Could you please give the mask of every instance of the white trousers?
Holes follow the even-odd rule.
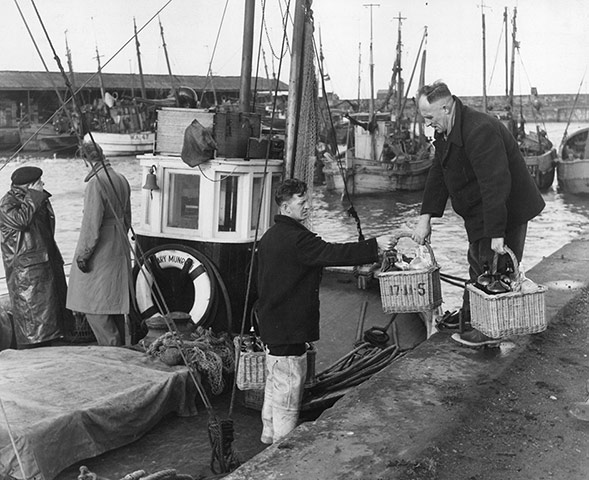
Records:
[[[267,445],[276,442],[285,436],[297,426],[307,369],[307,357],[306,353],[300,356],[274,356],[266,353],[266,378],[262,416],[263,431],[260,440]]]

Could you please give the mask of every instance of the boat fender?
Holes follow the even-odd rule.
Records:
[[[152,291],[156,289],[152,272],[172,268],[177,269],[186,274],[191,279],[194,289],[194,302],[189,312],[193,323],[198,324],[205,319],[212,301],[213,286],[210,273],[202,260],[196,257],[199,253],[192,249],[178,245],[170,245],[155,248],[147,252],[144,256],[148,260],[142,264],[136,275],[135,286],[136,303],[142,319],[146,319],[163,314],[154,303]]]

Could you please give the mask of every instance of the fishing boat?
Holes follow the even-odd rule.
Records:
[[[68,127],[64,128],[58,126],[54,123],[39,123],[35,122],[21,121],[19,125],[19,136],[23,151],[30,152],[64,154],[71,154],[75,153],[78,147],[78,137],[74,131]]]
[[[424,82],[426,52],[424,47],[427,37],[427,27],[424,32],[409,84],[405,87],[405,83],[401,76],[401,61],[402,53],[401,26],[402,18],[399,13],[398,40],[392,78],[387,96],[377,110],[374,100],[372,45],[372,37],[370,43],[371,98],[369,112],[350,113],[347,117],[353,137],[353,148],[346,149],[342,157],[332,151],[323,155],[324,171],[327,188],[340,192],[348,191],[354,195],[375,194],[396,191],[422,191],[433,160],[433,148],[424,134],[422,119],[408,117],[405,110],[414,73],[421,55],[421,65],[420,84]]]
[[[589,126],[578,130],[569,135],[565,134],[560,148],[559,157],[556,165],[558,186],[560,191],[576,194],[589,194]]]
[[[139,225],[134,231],[134,266],[132,279],[135,296],[129,324],[133,344],[145,333],[145,324],[172,313],[187,314],[194,325],[218,333],[227,332],[231,334],[255,333],[255,255],[257,240],[269,227],[277,210],[272,193],[284,178],[298,177],[312,186],[316,142],[315,73],[313,66],[312,13],[306,1],[298,0],[294,16],[294,51],[305,53],[293,56],[290,73],[302,81],[290,81],[286,144],[278,142],[271,134],[263,135],[260,115],[251,111],[251,61],[254,25],[253,1],[247,2],[253,13],[245,17],[242,76],[239,111],[206,111],[201,109],[165,107],[158,110],[157,134],[153,152],[137,156],[142,172],[142,198]],[[356,330],[357,340],[362,338],[364,326],[389,325],[379,330],[381,340],[385,337],[392,342],[393,334],[387,335],[389,327],[395,329],[394,317],[383,312],[378,282],[374,277],[374,264],[352,268],[325,270],[321,292],[321,321],[330,323],[336,335],[343,331]],[[110,448],[114,448],[143,434],[147,425],[154,425],[165,412],[186,410],[186,393],[174,407],[165,405],[157,411],[136,409],[120,394],[127,375],[123,372],[114,384],[115,399],[96,393],[96,397],[81,391],[77,393],[97,402],[105,397],[108,407],[101,408],[93,405],[92,422],[82,422],[87,429],[95,426],[96,409],[108,413],[110,424],[100,424],[99,440],[117,436]],[[73,463],[74,455],[59,454],[65,448],[61,441],[31,442],[33,431],[17,432],[26,443],[28,458],[37,455],[49,470],[43,471],[40,462],[31,466],[23,478],[51,479],[59,469]],[[345,388],[315,386],[305,399],[307,408],[326,407],[387,364],[380,355],[378,367],[347,379]],[[97,448],[90,442],[77,442],[74,454],[79,460],[108,450],[107,442],[101,441]],[[1,447],[6,454],[12,472],[18,468],[9,446]],[[135,370],[137,361],[126,348],[122,360]],[[386,358],[391,362],[403,349],[392,344]],[[409,348],[426,339],[425,326],[419,322],[424,327]],[[82,359],[74,359],[77,375],[83,375]],[[85,418],[86,413],[76,413],[76,401],[68,409],[77,418]],[[184,391],[187,381],[184,374],[174,392]],[[124,413],[111,414],[112,408],[121,405]],[[119,374],[123,368],[120,358],[115,361]],[[67,428],[78,428],[78,422],[71,421]],[[133,424],[138,416],[142,419],[140,428]],[[84,438],[93,438],[93,431],[84,432]],[[261,396],[259,389],[252,391],[252,398]],[[141,397],[146,408],[155,405]],[[18,414],[15,401],[9,413]],[[49,423],[38,422],[45,433]],[[107,380],[117,372],[103,375]],[[349,343],[352,349],[354,340],[352,333]],[[171,372],[177,378],[180,369]],[[18,365],[27,363],[17,358]]]
[[[12,150],[16,150],[20,144],[20,137],[18,127],[0,127],[0,151]]]
[[[520,112],[518,117],[515,113],[514,90],[515,66],[516,51],[519,55],[519,43],[517,39],[517,9],[515,6],[512,21],[511,62],[510,68],[506,67],[509,72],[509,88],[507,94],[507,105],[505,115],[501,117],[516,139],[528,169],[539,189],[544,192],[554,184],[556,151],[545,130],[540,127],[541,115],[537,89],[532,87],[530,94],[530,99],[536,127],[534,131],[526,131],[526,121],[523,115],[523,105],[520,105]],[[508,15],[506,7],[504,14],[505,31],[508,32]],[[486,112],[486,81],[484,80],[483,87],[484,107]],[[486,79],[485,62],[483,59],[483,79]],[[483,12],[483,45],[485,36],[484,29],[485,21]]]

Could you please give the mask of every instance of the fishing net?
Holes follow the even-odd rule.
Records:
[[[228,335],[223,333],[217,336],[209,329],[199,328],[188,336],[184,335],[180,342],[177,332],[166,332],[151,343],[147,349],[146,353],[153,357],[159,358],[163,362],[169,365],[177,365],[184,364],[180,348],[190,366],[195,368],[198,372],[202,374],[211,388],[211,392],[215,395],[221,394],[225,387],[224,375],[233,371],[235,363],[234,352]]]
[[[319,114],[318,95],[318,87],[316,77],[314,60],[315,56],[313,45],[313,25],[311,17],[307,16],[306,20],[303,59],[301,100],[299,116],[299,122],[294,167],[294,177],[304,181],[309,187],[309,200],[312,201],[312,186],[314,182],[316,147],[318,139],[318,118]],[[311,227],[308,221],[305,226]]]

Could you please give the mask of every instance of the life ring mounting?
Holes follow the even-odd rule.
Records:
[[[208,265],[210,261],[201,253],[192,248],[176,244],[156,247],[143,254],[140,266],[136,266],[134,271],[136,304],[139,314],[143,320],[165,313],[166,308],[170,311],[183,311],[189,314],[194,324],[203,325],[209,320],[207,317],[213,303],[215,294],[213,273]]]

